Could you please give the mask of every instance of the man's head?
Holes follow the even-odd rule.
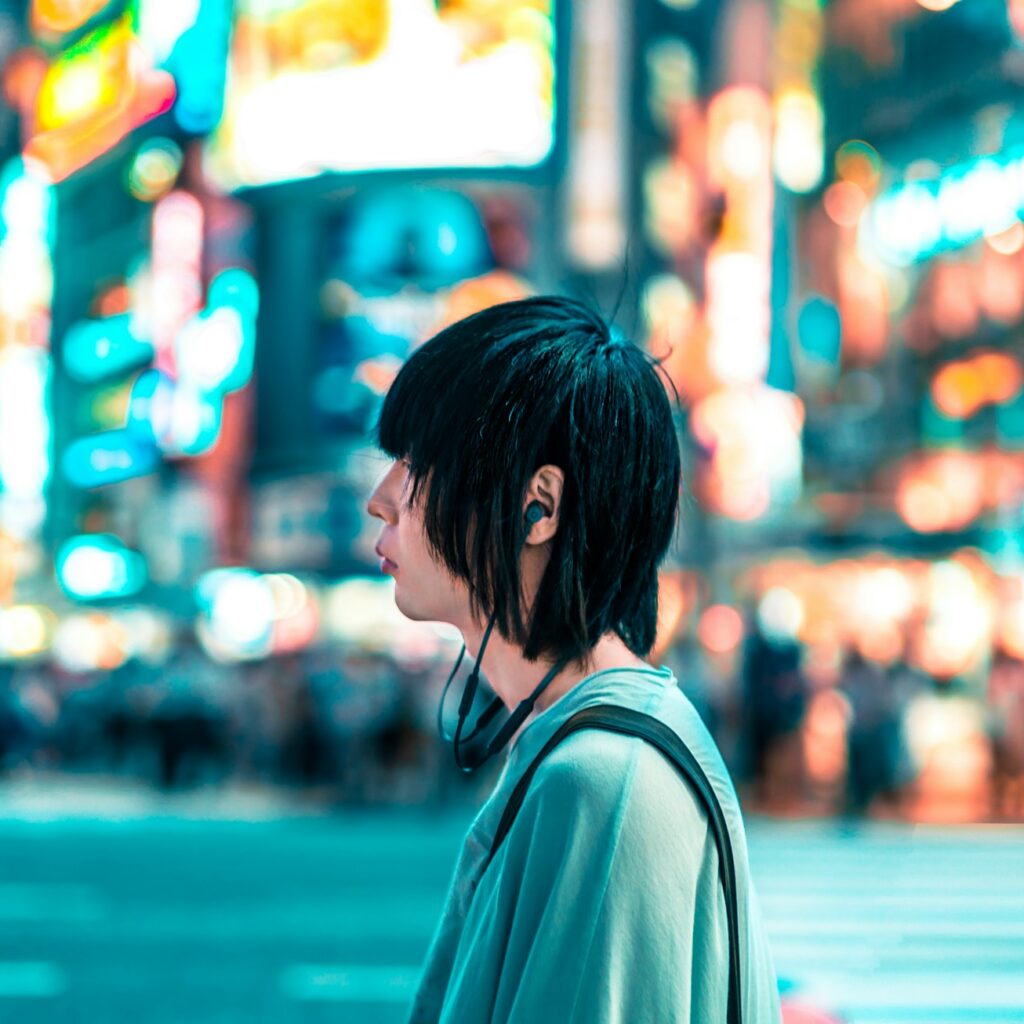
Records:
[[[674,537],[680,493],[681,463],[671,405],[656,360],[618,335],[587,306],[561,297],[536,297],[494,306],[449,326],[416,350],[402,368],[385,398],[376,429],[376,444],[395,461],[367,504],[370,512],[386,521],[380,548],[396,565],[396,603],[409,618],[465,623],[467,614],[479,624],[495,611],[497,629],[529,659],[585,656],[602,637],[612,631],[639,657],[646,656],[656,639],[657,569]],[[531,529],[530,544],[546,552],[535,586],[524,580],[522,548],[525,504],[539,499],[549,514]]]

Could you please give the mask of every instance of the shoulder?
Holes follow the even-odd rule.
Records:
[[[638,891],[655,893],[673,907],[690,906],[696,887],[712,886],[717,876],[717,848],[703,802],[688,782],[661,752],[639,737],[587,729],[571,735],[549,754],[531,783],[509,837],[513,857],[530,855],[536,865],[539,846],[558,864],[574,864],[584,874],[602,865],[604,886],[627,887],[635,899]]]
[[[543,761],[530,787],[537,800],[562,805],[576,814],[601,815],[619,814],[646,821],[659,821],[671,828],[692,827],[706,821],[706,814],[699,798],[671,761],[651,744],[641,738],[598,729],[586,729],[572,734],[560,743]]]

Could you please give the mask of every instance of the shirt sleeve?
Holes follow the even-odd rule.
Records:
[[[728,944],[724,895],[718,880],[718,853],[705,813],[694,793],[662,755],[639,739],[589,731],[566,739],[538,771],[511,831],[479,885],[466,923],[441,1020],[525,1024],[548,1020],[574,1024],[623,1024],[640,1021],[686,1024],[726,1019]]]

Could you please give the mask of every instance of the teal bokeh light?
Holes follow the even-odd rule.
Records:
[[[63,353],[65,367],[70,376],[84,383],[93,383],[145,365],[153,358],[153,345],[147,340],[133,334],[131,314],[120,314],[100,319],[80,321],[71,328],[65,337]]]
[[[1024,449],[1024,390],[1010,402],[996,406],[996,426],[999,442],[1003,447],[1015,449]]]
[[[128,548],[116,536],[105,534],[74,536],[62,546],[57,555],[55,569],[58,582],[66,594],[74,600],[83,601],[129,596],[140,591],[147,581],[147,570],[145,560],[141,554]]]
[[[838,364],[840,354],[842,329],[840,315],[835,305],[820,296],[814,296],[803,305],[798,316],[798,334],[802,350],[808,358],[834,365]]]
[[[160,462],[160,451],[128,429],[122,428],[81,438],[71,443],[64,451],[61,464],[65,478],[75,487],[89,489],[123,481],[148,474],[156,470]]]

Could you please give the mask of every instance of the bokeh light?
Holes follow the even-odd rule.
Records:
[[[166,139],[148,140],[138,151],[128,173],[128,189],[135,198],[150,202],[157,200],[173,188],[182,166],[182,154],[180,148],[174,141]]]
[[[702,612],[698,625],[698,638],[711,651],[718,654],[729,652],[738,647],[743,638],[744,626],[740,613],[733,607],[726,605],[711,605]]]

